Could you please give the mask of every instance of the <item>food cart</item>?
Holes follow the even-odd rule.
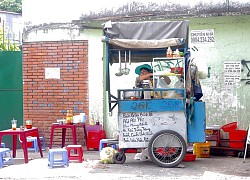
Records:
[[[188,37],[189,21],[158,21],[136,22],[112,22],[110,21],[104,24],[104,31],[103,41],[105,45],[106,79],[106,89],[108,96],[108,106],[111,113],[118,104],[119,151],[115,156],[115,162],[121,164],[126,161],[126,150],[133,148],[137,149],[142,148],[147,148],[149,156],[154,163],[162,167],[175,167],[182,161],[186,153],[188,143],[201,142],[205,142],[205,103],[198,99],[201,97],[198,91],[194,92],[198,85],[192,78],[190,55],[188,44]],[[121,59],[125,59],[125,64],[127,57],[129,63],[149,63],[153,68],[153,82],[150,87],[143,88],[117,89],[117,95],[111,94],[110,87],[110,69],[113,63],[121,63]],[[161,78],[168,75],[171,79],[171,84],[176,84],[182,78],[183,87],[169,86],[164,85]],[[125,66],[125,71],[120,70],[115,76],[119,76],[126,72],[126,63]],[[174,52],[181,52],[177,54],[173,53],[169,54],[170,49]],[[150,93],[150,97],[145,95]]]

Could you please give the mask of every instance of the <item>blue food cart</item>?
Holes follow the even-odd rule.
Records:
[[[109,22],[105,23],[103,28],[105,47],[106,77],[106,89],[108,96],[109,111],[112,112],[117,105],[118,107],[118,113],[119,151],[114,157],[116,163],[121,164],[126,161],[126,150],[133,148],[137,149],[142,148],[147,149],[150,159],[159,166],[164,167],[175,167],[182,161],[186,154],[188,143],[205,142],[205,129],[206,125],[205,116],[205,103],[200,100],[202,95],[200,86],[194,74],[195,68],[190,59],[190,53],[188,45],[188,33],[189,25],[188,21],[158,21],[136,22]],[[110,87],[110,69],[113,63],[121,63],[121,58],[125,59],[126,64],[126,55],[130,63],[147,63],[151,65],[154,70],[152,78],[153,82],[150,87],[143,88],[131,87],[131,89],[118,89],[116,95],[111,94]],[[166,76],[170,77],[172,86],[166,86],[162,80]],[[126,69],[116,74],[118,76],[127,73]],[[182,86],[175,86],[181,81]],[[169,53],[170,50],[175,53]]]

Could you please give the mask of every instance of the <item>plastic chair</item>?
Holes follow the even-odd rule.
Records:
[[[61,148],[57,149],[49,149],[48,158],[48,167],[49,165],[52,169],[55,166],[67,166],[68,168],[69,164],[68,157],[68,153],[66,149],[64,148]],[[57,155],[61,155],[61,158],[55,157]]]

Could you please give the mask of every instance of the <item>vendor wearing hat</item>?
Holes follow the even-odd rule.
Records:
[[[146,64],[142,64],[144,65],[141,65],[137,67],[136,66],[135,73],[139,75],[140,76],[136,78],[136,87],[142,87],[142,81],[145,80],[150,80],[152,83],[153,71],[153,70],[150,65]],[[167,84],[170,84],[171,82],[170,78],[167,76],[164,77],[164,78]]]

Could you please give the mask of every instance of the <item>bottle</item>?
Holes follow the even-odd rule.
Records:
[[[66,122],[67,124],[71,124],[71,119],[70,110],[67,110],[66,118]]]
[[[174,54],[175,56],[176,57],[180,57],[180,52],[177,48]]]
[[[166,57],[168,58],[172,58],[172,50],[169,46],[166,53]]]
[[[73,122],[73,110],[70,110],[70,124],[74,123]]]
[[[91,125],[95,125],[94,118],[93,114],[91,114],[91,116],[89,124]]]
[[[146,89],[150,88],[150,80],[143,80],[143,85],[142,85],[144,89]],[[151,99],[151,91],[149,91],[145,90],[144,92],[143,90],[144,95],[144,99]]]

